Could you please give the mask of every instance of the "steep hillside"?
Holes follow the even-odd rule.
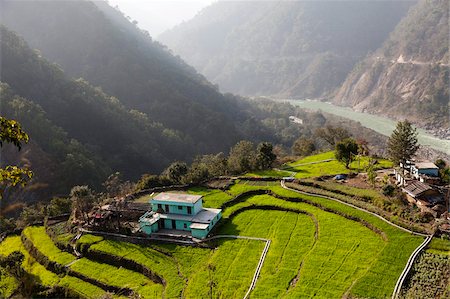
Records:
[[[329,93],[341,84],[356,62],[380,46],[411,5],[412,1],[244,1],[240,2],[228,1],[220,1],[204,9],[195,18],[176,27],[162,34],[159,39],[224,90],[247,95],[276,95],[294,97],[318,97]]]
[[[2,85],[1,114],[17,119],[23,123],[25,130],[29,132],[32,142],[50,157],[52,162],[45,171],[52,169],[52,165],[57,165],[59,171],[55,173],[60,179],[54,181],[53,191],[64,189],[67,193],[67,188],[75,184],[88,183],[97,187],[111,171],[121,171],[129,178],[135,178],[148,170],[159,171],[174,159],[182,159],[195,153],[194,147],[184,135],[176,131],[165,128],[160,124],[150,120],[145,114],[135,110],[128,111],[117,99],[106,94],[101,89],[93,87],[83,80],[68,80],[61,69],[45,60],[28,47],[26,43],[15,34],[0,25],[1,58],[2,62],[1,81],[9,85]],[[45,169],[33,168],[38,174]],[[39,160],[39,155],[34,156]]]
[[[445,0],[424,0],[417,4],[399,24],[381,48],[357,65],[348,77],[334,99],[335,104],[351,106],[358,110],[382,114],[398,119],[407,118],[419,125],[439,131],[443,136],[447,135],[443,131],[449,128],[449,22],[449,2]]]
[[[120,13],[104,3],[95,3],[88,1],[1,1],[1,22],[24,37],[31,47],[36,48],[48,59],[59,64],[69,76],[77,78],[82,77],[95,86],[100,86],[105,92],[118,98],[123,105],[129,109],[136,109],[147,114],[150,119],[162,123],[164,127],[180,131],[188,136],[191,140],[196,152],[215,152],[227,149],[242,137],[235,122],[247,118],[237,109],[234,98],[222,95],[207,81],[193,69],[137,28]]]

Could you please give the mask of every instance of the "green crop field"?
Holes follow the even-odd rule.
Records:
[[[349,169],[346,169],[344,165],[336,160],[335,161],[334,152],[327,152],[316,155],[310,156],[303,159],[286,164],[283,168],[283,170],[296,172],[295,178],[302,178],[317,177],[327,175],[347,174],[351,172],[364,171],[369,163],[368,157],[362,157],[358,160],[355,161],[350,164]],[[376,169],[391,168],[393,163],[384,159],[379,159],[377,164],[373,167]]]
[[[26,272],[36,277],[39,283],[45,286],[51,286],[58,285],[66,287],[77,294],[84,297],[98,298],[103,295],[105,291],[95,286],[77,278],[67,275],[61,278],[53,272],[47,270],[32,257],[28,253],[21,241],[20,236],[9,236],[0,245],[0,256],[6,257],[14,251],[19,251],[24,254],[24,260],[22,266]],[[0,295],[3,294],[6,298],[18,285],[17,281],[12,276],[4,275],[0,281]],[[2,274],[6,274],[3,270]]]
[[[85,258],[82,258],[70,265],[70,269],[88,277],[92,277],[105,284],[121,288],[126,287],[131,289],[145,298],[154,298],[161,296],[163,287],[153,282],[142,274],[131,271],[124,268],[118,268],[107,264],[95,262]],[[38,250],[52,261],[65,265],[76,260],[75,256],[60,250],[46,233],[44,227],[28,227],[23,233],[31,240]]]
[[[238,180],[226,191],[197,187],[189,188],[188,193],[203,195],[204,206],[218,208],[241,193],[253,190],[271,190],[275,195],[255,195],[241,198],[224,209],[222,224],[214,233],[271,239],[271,243],[251,298],[303,298],[307,297],[330,298],[350,297],[355,298],[385,298],[391,296],[395,284],[413,250],[423,241],[423,237],[416,236],[399,229],[372,215],[332,200],[304,195],[282,188],[279,181],[267,181]],[[242,298],[248,290],[264,247],[265,241],[251,239],[218,239],[197,247],[170,244],[150,243],[146,246],[106,239],[102,237],[85,234],[78,241],[79,248],[84,252],[93,254],[78,259],[72,254],[58,249],[43,227],[27,227],[22,234],[48,259],[63,265],[68,265],[71,270],[109,286],[129,288],[143,298]],[[51,286],[56,285],[63,286],[82,297],[99,298],[106,291],[81,279],[66,275],[57,276],[34,260],[23,246],[20,236],[11,236],[0,243],[0,256],[6,256],[16,249],[25,254],[23,268],[38,277],[42,285]],[[348,187],[335,183],[319,182],[330,193],[343,192],[349,196],[377,198],[383,196],[374,191]],[[95,253],[107,254],[115,260],[122,258],[151,271],[152,275],[162,279],[162,283],[139,272],[136,268],[125,265],[119,268],[108,263],[95,260]],[[4,268],[0,268],[0,290],[5,297],[12,294],[19,284]],[[289,167],[297,170],[306,166],[300,164],[332,159],[331,153],[324,153],[292,163]],[[305,165],[310,168],[309,176],[318,175],[320,167],[335,165],[335,170],[340,173],[343,166],[335,161]],[[434,239],[427,251],[448,252],[448,242]],[[70,236],[62,234],[58,240],[68,240]]]
[[[254,177],[273,177],[278,178],[287,177],[291,176],[291,172],[280,170],[272,169],[268,169],[270,170],[265,170],[255,171],[248,173],[245,174],[245,176]]]

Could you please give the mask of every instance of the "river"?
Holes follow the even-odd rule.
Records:
[[[360,122],[363,126],[371,129],[386,136],[390,136],[395,127],[397,122],[387,118],[367,113],[357,112],[347,107],[337,106],[327,102],[323,102],[312,100],[292,100],[288,99],[283,101],[288,102],[295,106],[313,110],[321,110],[325,112]],[[425,130],[418,128],[418,138],[420,145],[425,145],[450,155],[450,140],[440,139],[426,132]]]

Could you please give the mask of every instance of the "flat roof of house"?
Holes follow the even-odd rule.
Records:
[[[428,185],[419,181],[414,180],[407,183],[409,184],[402,189],[409,194],[414,197],[416,197],[423,193],[423,192],[433,189]]]
[[[190,203],[194,204],[195,203],[202,198],[202,195],[194,195],[183,193],[176,193],[162,192],[164,193],[160,193],[151,199],[152,200],[162,201],[169,202]]]
[[[208,224],[198,223],[192,223],[190,226],[191,229],[199,229],[203,230],[208,228],[209,225]]]
[[[420,163],[416,163],[415,166],[418,169],[439,169],[434,163],[430,162],[418,162]]]
[[[210,223],[214,217],[221,212],[221,209],[204,208],[197,214],[196,214],[192,220],[193,222],[206,223]]]

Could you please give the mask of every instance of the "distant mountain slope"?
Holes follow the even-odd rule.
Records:
[[[351,106],[357,109],[378,113],[399,119],[406,118],[418,124],[429,128],[447,130],[450,126],[449,117],[449,2],[445,0],[423,0],[414,7],[395,29],[383,46],[356,66],[343,85],[333,100],[337,104]]]
[[[280,95],[292,97],[318,97],[328,94],[340,85],[355,63],[380,46],[413,2],[409,1],[239,1],[219,1],[206,8],[195,17],[162,34],[159,39],[213,82],[219,84],[221,89],[247,95]]]
[[[248,117],[237,109],[234,98],[220,94],[213,85],[180,59],[172,55],[163,47],[133,25],[120,13],[104,3],[95,3],[88,1],[7,1],[1,0],[1,22],[24,37],[31,47],[39,49],[44,57],[59,64],[68,75],[76,78],[82,77],[94,85],[99,86],[106,92],[117,97],[124,106],[130,109],[136,109],[145,113],[153,120],[162,123],[164,127],[180,131],[190,138],[193,148],[186,150],[192,152],[218,152],[226,149],[243,137],[236,122]]]

